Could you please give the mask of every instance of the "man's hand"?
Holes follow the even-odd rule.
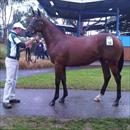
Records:
[[[28,46],[33,43],[36,39],[37,38],[33,37],[31,39],[25,42],[25,45]]]
[[[35,39],[35,41],[33,42],[38,43],[39,43],[40,37],[38,35],[34,37]]]
[[[32,48],[32,44],[27,45],[26,47],[31,49]]]
[[[35,36],[35,40],[38,41],[40,40],[40,38],[37,34],[37,36]]]

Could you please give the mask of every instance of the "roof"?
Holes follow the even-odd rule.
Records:
[[[119,8],[120,20],[120,29],[121,31],[125,31],[130,32],[130,0],[106,0],[94,2],[84,3],[69,2],[61,0],[38,0],[41,6],[46,10],[47,14],[51,17],[62,18],[69,19],[73,19],[78,20],[79,16],[80,13],[81,15],[81,20],[84,21],[89,19],[103,17],[112,16],[116,16],[117,14],[117,8]],[[112,21],[113,22],[109,22],[107,25],[108,28],[112,28],[112,29],[116,28],[115,20],[114,22]],[[53,2],[50,2],[51,1]],[[103,26],[104,28],[104,25]]]

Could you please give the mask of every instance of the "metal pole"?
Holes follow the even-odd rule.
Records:
[[[105,32],[107,32],[107,17],[105,17]]]
[[[116,21],[116,35],[119,36],[120,35],[119,26],[120,22],[119,24],[120,21],[119,16],[119,8],[117,8],[117,12]]]
[[[79,13],[78,21],[77,26],[77,36],[80,36],[81,32],[81,14]]]

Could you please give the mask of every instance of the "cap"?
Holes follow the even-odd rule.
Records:
[[[14,28],[20,28],[24,30],[27,29],[19,22],[18,22],[14,24],[13,27]]]

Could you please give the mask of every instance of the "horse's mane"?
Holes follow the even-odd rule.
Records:
[[[60,31],[62,34],[65,34],[64,30],[63,30],[54,23],[49,19],[47,17],[43,16],[41,18],[48,23],[52,25],[52,28],[56,28],[58,30],[56,31]]]

